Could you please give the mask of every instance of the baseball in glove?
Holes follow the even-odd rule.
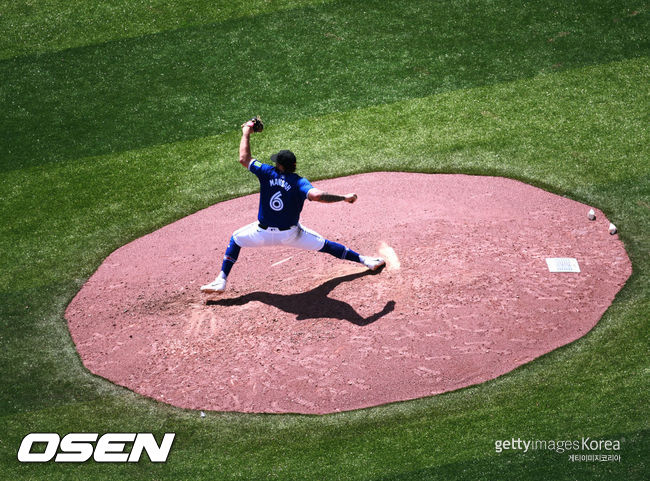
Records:
[[[259,116],[257,116],[253,118],[248,122],[252,122],[253,132],[258,133],[263,131],[264,126],[262,121]]]

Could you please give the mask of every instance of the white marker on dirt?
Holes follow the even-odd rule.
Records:
[[[290,260],[293,256],[286,258],[271,265],[271,267],[274,267],[282,264]]]

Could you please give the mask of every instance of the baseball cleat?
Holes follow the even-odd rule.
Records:
[[[374,271],[383,266],[386,264],[385,260],[381,258],[376,257],[378,258],[366,257],[364,256],[361,258],[363,263],[366,267],[372,271]]]
[[[210,294],[211,293],[220,293],[226,290],[226,278],[219,277],[212,282],[206,285],[201,286],[200,290],[204,293]]]

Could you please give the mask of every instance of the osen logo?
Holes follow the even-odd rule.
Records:
[[[56,433],[31,433],[23,438],[18,453],[18,461],[25,463],[44,463],[53,460],[58,463],[82,463],[92,458],[97,462],[111,462],[115,463],[138,462],[144,450],[151,461],[159,463],[166,461],[176,434],[167,432],[159,446],[152,433],[107,433],[99,437],[99,433],[69,433],[62,438]],[[33,450],[34,444],[45,444],[45,449]],[[130,452],[125,451],[127,443],[133,443]]]

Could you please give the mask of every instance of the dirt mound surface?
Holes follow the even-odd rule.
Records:
[[[316,182],[317,187],[334,192],[358,192],[356,204],[306,204],[302,224],[363,254],[382,254],[389,263],[379,274],[325,254],[287,249],[243,249],[229,279],[228,290],[223,295],[202,296],[199,286],[212,280],[219,270],[223,253],[232,231],[256,219],[258,194],[214,205],[134,241],[111,254],[79,292],[66,311],[70,332],[87,369],[131,390],[183,408],[248,412],[332,413],[437,394],[492,379],[580,337],[593,328],[631,273],[631,265],[621,241],[608,233],[609,222],[599,210],[595,222],[586,218],[590,207],[513,180],[481,176],[376,173]],[[581,273],[549,273],[545,258],[576,257]]]

